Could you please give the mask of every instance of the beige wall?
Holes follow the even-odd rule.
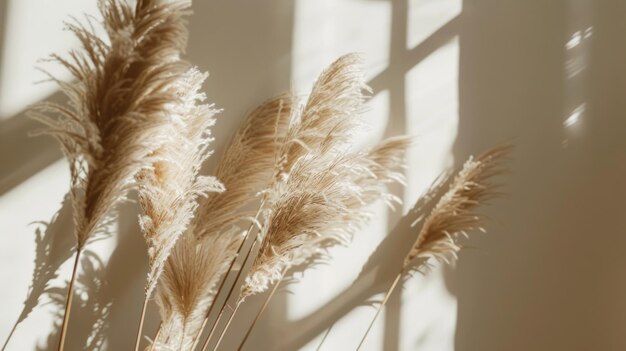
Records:
[[[188,59],[211,74],[205,86],[209,99],[224,110],[214,130],[217,156],[244,114],[266,98],[290,88],[304,94],[320,70],[341,54],[352,51],[363,52],[368,80],[374,91],[365,119],[370,127],[359,140],[360,147],[385,136],[408,133],[419,136],[416,147],[408,153],[407,189],[392,189],[409,205],[441,170],[498,143],[509,142],[516,146],[510,174],[501,179],[507,197],[487,209],[489,235],[476,235],[454,269],[436,267],[429,275],[413,277],[392,299],[367,340],[366,350],[620,350],[626,348],[622,330],[626,317],[625,247],[626,243],[626,41],[626,3],[618,0],[517,0],[304,0],[292,1],[196,0],[190,23],[191,34]],[[59,236],[50,244],[51,262],[63,262],[71,244],[71,220],[63,198],[68,186],[68,172],[54,141],[26,138],[26,132],[37,126],[22,113],[27,105],[46,97],[63,101],[51,86],[31,85],[42,76],[32,69],[36,59],[53,50],[65,50],[75,44],[58,22],[69,14],[93,11],[93,3],[82,1],[0,0],[0,282],[0,337],[3,341],[23,307],[35,256],[33,221],[50,221],[55,211],[64,208],[47,232]],[[372,221],[356,238],[352,247],[333,251],[333,262],[304,272],[299,282],[280,290],[250,340],[250,350],[315,350],[327,328],[333,326],[322,350],[353,350],[375,310],[364,302],[379,299],[412,235],[403,224],[393,230],[402,216],[376,204]],[[91,292],[84,308],[74,310],[70,336],[71,350],[80,350],[92,329],[95,307],[107,313],[106,350],[126,349],[132,345],[146,268],[145,245],[137,232],[136,211],[131,203],[123,207],[116,237],[91,245],[98,258],[91,271],[105,283]],[[52,324],[59,305],[38,306],[17,329],[8,350],[47,349],[57,341]],[[245,306],[225,344],[232,346],[263,298],[255,298]],[[67,261],[51,285],[61,287],[69,276]],[[149,314],[147,330],[155,330],[157,322],[154,308]],[[218,157],[211,157],[208,173]]]

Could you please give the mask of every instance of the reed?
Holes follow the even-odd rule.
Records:
[[[130,191],[138,192],[139,223],[148,248],[148,273],[134,351],[140,348],[143,324],[150,298],[154,295],[162,321],[149,350],[195,350],[213,312],[218,314],[201,349],[206,349],[215,333],[219,336],[213,349],[218,349],[241,304],[250,296],[271,290],[238,347],[242,349],[280,284],[297,265],[308,268],[329,257],[329,248],[348,245],[371,215],[367,207],[380,200],[392,207],[402,202],[387,189],[390,184],[403,182],[404,155],[412,140],[405,136],[389,137],[368,150],[353,150],[354,137],[364,129],[361,118],[368,91],[358,54],[343,55],[322,72],[305,98],[289,92],[268,100],[250,112],[228,143],[213,176],[201,175],[201,166],[209,155],[216,108],[206,103],[201,87],[207,76],[181,58],[187,42],[186,16],[190,13],[190,0],[138,0],[134,6],[120,0],[99,0],[105,39],[97,36],[90,21],[85,25],[74,22],[66,24],[82,45],[65,57],[51,55],[73,75],[69,83],[50,76],[69,98],[67,105],[43,103],[36,106],[31,115],[46,126],[40,133],[56,137],[69,161],[76,250],[60,331],[59,351],[65,347],[80,256],[89,241],[106,233],[120,203],[126,200]],[[460,237],[482,229],[478,208],[497,195],[492,178],[502,172],[502,161],[511,150],[503,146],[468,160],[455,177],[443,177],[424,198],[438,201],[421,223],[417,237],[360,343],[360,349],[383,306],[403,278],[420,269],[431,259],[447,262],[457,257]],[[217,327],[233,299],[235,303],[223,329]],[[222,306],[216,302],[225,295]]]
[[[476,211],[498,195],[497,186],[491,179],[504,171],[502,162],[511,152],[511,146],[504,146],[492,149],[475,158],[470,157],[455,177],[450,182],[448,190],[440,196],[437,203],[424,220],[414,243],[405,258],[401,268],[384,297],[358,346],[357,350],[361,349],[377,317],[402,278],[423,268],[431,258],[446,263],[458,258],[458,252],[461,248],[459,241],[460,237],[469,238],[470,233],[478,231],[485,232],[481,224],[484,218]],[[449,178],[444,175],[427,193],[427,197],[436,195]],[[413,226],[419,223],[415,221]]]
[[[33,111],[32,116],[48,127],[40,133],[50,134],[58,140],[70,164],[71,192],[75,226],[76,248],[76,264],[84,246],[91,237],[106,231],[106,224],[112,220],[116,206],[125,199],[129,191],[136,187],[135,176],[153,162],[151,155],[164,143],[159,131],[170,122],[165,108],[179,99],[169,87],[185,69],[186,64],[178,58],[186,43],[186,32],[182,18],[186,12],[187,4],[180,2],[165,2],[154,0],[139,0],[134,8],[127,3],[111,0],[100,0],[99,6],[108,40],[99,39],[90,26],[68,22],[67,27],[73,32],[82,45],[80,50],[73,51],[65,58],[55,54],[50,58],[66,68],[72,74],[73,82],[65,82],[50,76],[70,100],[67,106],[50,103],[39,104]],[[63,349],[71,307],[71,299],[76,274],[72,274],[58,349]]]

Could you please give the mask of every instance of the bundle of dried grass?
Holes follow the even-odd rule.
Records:
[[[347,54],[338,59],[322,72],[313,86],[306,103],[301,109],[294,110],[285,139],[276,156],[277,163],[274,168],[274,177],[268,188],[264,190],[263,225],[259,235],[262,241],[260,254],[254,262],[252,270],[247,281],[259,280],[256,290],[247,283],[241,292],[267,289],[269,282],[277,280],[285,264],[277,264],[272,270],[262,269],[263,257],[269,261],[269,248],[278,242],[291,246],[284,239],[290,236],[280,227],[290,224],[302,226],[287,229],[297,234],[304,223],[311,223],[310,230],[315,227],[313,222],[308,222],[306,218],[297,218],[300,222],[280,222],[294,220],[293,215],[306,215],[300,211],[312,210],[311,204],[322,203],[325,195],[323,191],[335,186],[333,194],[340,196],[337,191],[346,190],[341,200],[352,203],[361,201],[352,182],[367,173],[375,177],[367,164],[382,174],[383,165],[373,166],[377,162],[368,159],[364,154],[347,154],[344,149],[360,126],[359,117],[363,111],[364,91],[369,91],[369,87],[365,84],[364,75],[360,68],[360,57],[355,54]],[[338,230],[334,238],[340,241],[344,238],[349,237],[349,233]],[[365,215],[356,211],[351,215],[359,218]],[[253,277],[257,272],[265,271],[269,274]],[[341,185],[345,185],[346,189],[340,189]],[[297,254],[290,260],[296,260]],[[397,161],[396,157],[389,162]]]
[[[163,143],[162,136],[159,132],[170,121],[165,106],[177,102],[178,98],[170,86],[186,69],[186,64],[178,59],[186,43],[186,31],[183,18],[189,3],[181,1],[138,0],[134,10],[129,4],[112,0],[101,0],[99,4],[105,30],[108,36],[108,42],[97,37],[91,28],[75,24],[67,25],[82,43],[82,51],[71,51],[68,59],[53,54],[54,59],[67,68],[75,80],[71,83],[63,82],[53,77],[70,100],[69,107],[49,103],[39,105],[33,116],[49,127],[44,132],[53,136],[59,141],[66,156],[70,162],[71,187],[77,243],[76,268],[81,250],[87,241],[96,233],[101,231],[118,203],[126,198],[128,191],[134,187],[134,177],[142,169],[149,166],[152,160],[149,156]],[[69,311],[66,306],[59,348],[63,347]],[[71,279],[67,306],[71,306],[71,299],[75,277],[75,268]]]
[[[243,238],[237,224],[252,215],[242,210],[247,204],[255,199],[258,192],[267,186],[273,173],[277,147],[284,138],[291,112],[292,98],[288,93],[278,97],[268,100],[250,113],[226,148],[217,168],[216,175],[227,189],[221,193],[212,193],[200,204],[197,215],[184,236],[185,242],[177,244],[165,266],[165,273],[157,290],[157,300],[166,332],[157,341],[157,348],[178,347],[182,345],[183,349],[189,349],[194,339],[199,333],[205,319],[208,306],[211,306],[217,292],[219,283],[230,268]],[[198,265],[203,268],[202,274],[188,274],[198,269]],[[177,325],[182,327],[171,327]]]
[[[226,272],[236,251],[237,241],[233,241],[231,233],[196,239],[192,231],[187,231],[178,241],[169,258],[166,267],[161,276],[160,283],[156,291],[156,301],[159,306],[162,323],[162,332],[154,342],[157,350],[168,350],[173,349],[190,350],[204,319],[207,306],[211,303],[216,293],[215,289],[221,276]],[[176,269],[171,267],[184,267],[184,269]]]
[[[329,247],[337,244],[346,245],[350,243],[354,233],[370,217],[365,207],[382,197],[390,206],[401,203],[400,199],[386,192],[385,185],[394,181],[402,181],[402,175],[396,171],[402,164],[402,157],[409,142],[408,137],[387,139],[369,152],[309,155],[294,164],[289,178],[284,182],[279,184],[282,189],[276,192],[279,197],[270,201],[274,206],[261,231],[263,239],[259,252],[241,290],[241,298],[267,290],[269,286],[283,279],[283,273],[289,268],[309,261],[315,257],[324,256]]]
[[[476,210],[493,198],[499,195],[496,191],[496,186],[491,179],[504,171],[502,162],[511,152],[511,146],[505,146],[492,149],[475,158],[470,157],[456,176],[450,182],[449,189],[442,195],[434,207],[422,222],[422,226],[415,242],[406,256],[402,267],[385,296],[361,341],[357,349],[361,348],[378,315],[403,276],[409,275],[413,272],[419,271],[428,263],[428,259],[432,258],[447,263],[457,258],[457,254],[461,247],[458,241],[460,237],[468,237],[469,233],[476,231],[486,231],[481,227],[482,217]],[[445,176],[440,178],[427,193],[429,197],[437,194],[449,177]],[[417,225],[421,220],[417,220],[412,226]]]
[[[256,217],[260,215],[263,220],[269,218],[276,207],[275,201],[280,198],[280,194],[288,189],[283,185],[289,178],[298,176],[292,170],[301,159],[310,158],[314,155],[327,155],[331,153],[337,153],[345,147],[359,126],[358,118],[363,109],[364,96],[363,91],[369,89],[365,83],[363,73],[360,69],[360,57],[355,54],[349,54],[341,57],[333,63],[319,76],[312,89],[305,104],[301,107],[292,109],[285,137],[279,140],[279,146],[275,155],[273,169],[273,175],[267,187],[263,191],[263,200]],[[205,349],[211,337],[217,323],[215,323],[208,338],[205,343]],[[227,302],[235,288],[234,284],[228,292],[226,298]],[[254,247],[255,241],[245,256],[246,262]],[[235,281],[239,280],[242,270],[236,276]],[[223,312],[223,307],[219,314],[218,321]],[[252,233],[248,230],[246,237]]]

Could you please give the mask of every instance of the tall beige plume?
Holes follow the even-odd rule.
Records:
[[[307,262],[313,258],[325,255],[327,248],[336,244],[346,245],[351,242],[353,234],[370,217],[365,207],[379,199],[383,199],[391,206],[402,201],[386,191],[386,184],[396,181],[402,181],[402,176],[397,170],[403,165],[403,156],[410,139],[403,137],[385,140],[369,152],[314,154],[300,160],[294,164],[286,181],[279,184],[278,198],[271,201],[273,207],[261,232],[263,239],[260,250],[246,279],[241,292],[241,298],[264,291],[271,285],[282,279],[286,269]]]
[[[422,213],[428,205],[438,199],[435,205],[425,218],[418,218],[411,226],[422,225],[415,242],[406,256],[402,266],[385,295],[369,325],[359,343],[357,351],[362,348],[373,325],[392,293],[396,288],[403,277],[407,277],[414,272],[420,271],[429,264],[430,258],[449,263],[452,258],[456,259],[461,246],[458,242],[459,237],[468,237],[468,234],[477,230],[484,231],[481,225],[482,217],[476,210],[497,195],[496,186],[492,181],[493,177],[503,172],[502,162],[513,149],[509,146],[493,148],[476,158],[470,157],[456,176],[451,181],[448,173],[444,173],[415,204],[412,211],[416,214]],[[443,190],[446,183],[450,183],[448,190]]]
[[[145,295],[149,297],[156,284],[168,256],[178,238],[184,231],[192,219],[198,206],[197,198],[211,192],[221,192],[225,189],[214,177],[200,176],[199,172],[203,162],[209,156],[208,147],[211,141],[210,128],[215,122],[213,115],[215,111],[208,105],[199,103],[205,99],[205,95],[199,92],[202,84],[207,76],[192,67],[174,85],[181,101],[168,107],[171,119],[170,125],[161,132],[168,138],[152,156],[155,160],[150,168],[142,170],[137,176],[139,185],[139,203],[144,213],[140,218],[140,224],[148,245],[149,269]]]
[[[71,51],[67,59],[54,54],[51,58],[64,66],[73,76],[74,82],[64,82],[52,77],[69,99],[68,107],[50,103],[38,104],[33,116],[49,127],[43,132],[53,136],[59,141],[70,165],[71,191],[77,248],[61,330],[59,350],[63,349],[71,306],[77,267],[83,246],[96,233],[104,230],[116,207],[135,186],[135,176],[153,163],[155,152],[164,142],[163,128],[171,122],[167,107],[179,102],[179,97],[171,86],[187,69],[188,65],[179,58],[186,45],[187,33],[183,16],[188,12],[189,2],[183,1],[138,0],[134,8],[125,2],[113,0],[100,0],[99,7],[108,41],[101,39],[95,34],[91,22],[87,27],[76,23],[67,25],[83,45],[81,50]]]
[[[70,163],[72,196],[78,249],[82,248],[86,242],[102,225],[118,203],[126,198],[128,192],[135,184],[134,177],[140,169],[148,167],[152,161],[149,156],[164,142],[161,130],[170,122],[166,106],[175,103],[180,99],[170,87],[186,69],[187,64],[178,58],[185,47],[187,34],[183,20],[188,4],[182,1],[139,0],[135,9],[126,3],[113,0],[101,0],[99,4],[108,41],[98,38],[90,27],[73,24],[67,24],[82,44],[82,51],[72,51],[67,59],[56,55],[52,56],[70,71],[75,81],[63,82],[54,78],[70,100],[68,107],[50,103],[39,104],[36,109],[49,115],[35,111],[34,116],[49,127],[43,132],[53,135],[60,143]]]
[[[226,148],[217,168],[216,175],[227,189],[221,193],[210,193],[206,200],[201,200],[197,213],[186,233],[182,237],[183,241],[177,244],[166,264],[156,294],[165,331],[157,342],[157,348],[178,347],[183,344],[183,349],[188,349],[202,324],[205,312],[215,296],[215,289],[226,272],[243,238],[237,224],[251,215],[241,209],[247,204],[255,199],[258,192],[266,187],[273,173],[277,146],[285,134],[291,112],[292,98],[288,93],[266,101],[248,115]],[[190,274],[198,269],[202,267],[202,274]]]
[[[481,225],[482,217],[476,210],[498,194],[495,186],[492,182],[492,178],[504,171],[502,162],[510,153],[512,149],[509,145],[492,149],[475,158],[471,157],[467,160],[463,167],[450,183],[449,188],[441,197],[435,206],[425,219],[415,242],[405,259],[403,270],[408,270],[416,258],[427,259],[431,257],[445,262],[457,257],[457,253],[461,247],[457,242],[459,236],[467,237],[469,233],[477,230],[484,231]]]

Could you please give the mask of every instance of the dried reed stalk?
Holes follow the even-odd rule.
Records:
[[[151,168],[142,170],[137,176],[139,185],[139,203],[143,213],[140,219],[141,228],[148,245],[149,269],[141,315],[136,342],[136,351],[139,347],[143,322],[148,300],[157,283],[170,252],[179,237],[184,231],[193,217],[198,206],[196,199],[210,192],[221,192],[225,188],[213,177],[199,176],[200,166],[209,155],[208,146],[211,141],[210,128],[215,122],[213,115],[215,111],[208,105],[199,103],[206,98],[199,90],[207,75],[192,67],[174,85],[180,100],[177,104],[168,106],[172,123],[162,132],[169,137],[153,155],[154,161]]]
[[[272,284],[279,285],[289,268],[327,256],[328,248],[335,245],[346,245],[350,243],[353,235],[369,217],[364,208],[376,200],[383,199],[391,206],[402,201],[385,191],[385,185],[394,181],[403,182],[403,176],[396,170],[403,165],[403,156],[410,140],[406,137],[396,137],[385,140],[368,152],[331,154],[325,157],[321,155],[296,163],[293,168],[293,173],[298,177],[290,177],[283,185],[288,189],[282,193],[282,198],[275,201],[276,206],[262,231],[263,241],[258,255],[241,289],[239,300],[243,301],[248,296],[264,291]],[[253,322],[240,345],[241,350],[255,323]],[[273,294],[270,294],[263,307],[255,319],[257,321]]]
[[[273,197],[284,188],[280,184],[293,175],[292,168],[297,161],[312,153],[323,154],[345,147],[353,134],[359,126],[358,117],[362,111],[364,98],[363,91],[370,89],[365,85],[363,72],[359,69],[360,58],[354,54],[349,54],[339,58],[326,70],[322,73],[314,85],[307,101],[302,108],[294,109],[290,117],[289,127],[277,153],[275,157],[274,173],[270,184],[263,193],[264,197],[263,205],[259,210],[265,219],[273,206],[267,199]],[[240,270],[233,285],[227,294],[227,303],[242,272]],[[244,257],[249,257],[254,246],[254,242]],[[220,319],[217,320],[212,329],[216,327]],[[225,304],[218,315],[222,315]]]
[[[236,255],[243,242],[240,230],[235,226],[238,222],[250,217],[250,213],[241,210],[244,206],[255,199],[255,194],[266,186],[272,174],[278,140],[283,138],[291,110],[291,96],[284,95],[269,100],[250,113],[229,144],[217,168],[216,175],[224,184],[226,189],[222,194],[210,193],[207,199],[201,202],[197,215],[185,236],[196,239],[198,248],[191,245],[182,245],[173,252],[165,267],[167,274],[162,280],[162,287],[157,288],[157,300],[161,308],[161,315],[164,321],[172,319],[171,324],[179,320],[184,321],[184,333],[180,334],[180,329],[172,328],[174,335],[161,335],[170,340],[162,347],[173,347],[182,344],[186,350],[196,343],[213,307],[212,303],[225,281],[225,275],[232,267]],[[205,268],[202,275],[187,275],[187,271],[196,269],[199,264]],[[185,302],[171,303],[181,298]],[[207,265],[206,261],[220,263]],[[199,317],[206,311],[203,318]]]
[[[400,271],[385,295],[357,348],[358,351],[362,346],[378,315],[403,276],[419,270],[425,266],[430,258],[446,263],[458,258],[457,254],[461,247],[458,241],[460,237],[468,238],[469,233],[477,231],[485,231],[481,225],[482,217],[476,210],[500,193],[496,192],[496,186],[492,181],[493,177],[503,172],[502,162],[510,154],[511,146],[493,148],[476,158],[470,157],[456,176],[450,183],[449,188],[441,197],[425,219],[415,242],[406,256]],[[441,181],[436,183],[430,191],[428,196],[432,196],[436,191],[445,182],[447,177],[443,177]],[[416,225],[419,221],[415,221],[412,226]]]
[[[97,38],[92,28],[68,23],[68,27],[82,43],[81,51],[71,51],[68,59],[53,54],[51,58],[66,67],[76,81],[70,83],[61,81],[51,76],[70,100],[68,107],[50,103],[39,104],[32,116],[49,127],[42,133],[50,134],[58,140],[70,164],[71,188],[78,256],[86,242],[96,234],[104,231],[118,203],[126,199],[128,191],[134,187],[134,177],[140,170],[149,166],[152,161],[151,155],[162,143],[160,131],[169,121],[165,107],[179,99],[168,86],[185,70],[186,65],[178,59],[186,43],[186,32],[182,16],[186,13],[187,3],[180,1],[139,0],[134,10],[129,4],[113,0],[100,0],[99,5],[108,41]],[[67,325],[71,309],[70,297],[73,293],[72,277],[62,326],[59,349],[63,349]]]

